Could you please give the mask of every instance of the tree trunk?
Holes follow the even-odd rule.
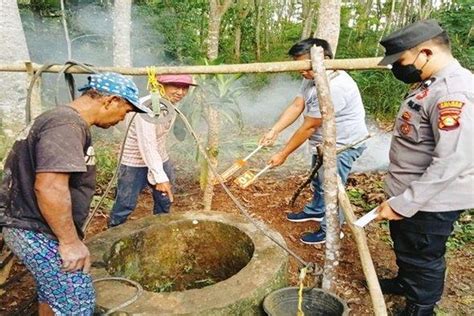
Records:
[[[311,34],[315,11],[316,11],[314,5],[313,0],[304,0],[303,3],[302,15],[303,27],[301,38],[301,40],[308,38]]]
[[[321,1],[319,6],[317,22],[317,27],[314,36],[318,38],[324,39],[329,42],[334,56],[336,55],[336,51],[338,43],[340,28],[340,16],[341,0],[335,0],[331,1]]]
[[[25,105],[24,96],[26,95],[27,77],[27,73],[8,73],[2,72],[0,75],[0,84],[2,88],[2,92],[0,92],[0,115],[2,119],[2,126],[0,126],[6,135],[13,136],[24,126],[25,118]],[[0,64],[14,64],[19,65],[30,59],[25,36],[16,0],[4,0],[0,2],[0,10],[1,14],[0,23],[0,37],[2,40],[2,48],[0,51]]]
[[[256,60],[260,62],[261,56],[261,35],[260,37],[261,31],[261,18],[262,4],[262,0],[256,0],[255,5],[256,14],[255,21],[255,46]]]
[[[204,101],[205,107],[205,112],[207,112],[208,134],[207,145],[207,154],[214,169],[217,170],[218,160],[218,151],[219,139],[220,121],[219,112],[212,106],[208,103]],[[207,179],[203,195],[203,206],[205,211],[210,211],[212,207],[213,191],[214,187],[213,185],[215,177],[212,171],[210,166],[207,166]]]
[[[235,35],[234,42],[234,59],[238,62],[240,61],[241,55],[241,37],[242,33],[241,28],[241,24],[237,24],[239,25],[236,25],[235,32],[234,37]]]
[[[219,0],[210,0],[209,28],[208,35],[208,43],[207,58],[211,61],[215,60],[218,56],[219,35],[220,25],[222,17],[229,8],[232,3],[232,0],[225,0],[221,5]],[[217,157],[218,151],[220,122],[219,119],[219,114],[214,107],[205,102],[207,109],[208,128],[207,151],[212,166],[216,171],[218,162]],[[214,175],[211,169],[211,166],[207,166],[207,179],[203,196],[204,211],[210,210],[212,206]]]
[[[208,27],[208,38],[207,57],[210,61],[215,60],[218,56],[218,51],[220,32],[220,27],[222,18],[225,13],[229,8],[232,3],[232,0],[225,0],[222,5],[219,0],[210,0],[209,24]]]
[[[379,42],[381,41],[385,34],[389,34],[390,32],[391,27],[393,19],[395,8],[395,1],[392,1],[391,9],[389,15],[387,19],[387,23],[379,38]],[[377,45],[375,53],[374,57],[375,56],[377,56],[379,52],[380,46],[381,45]]]
[[[263,8],[263,10],[262,15],[265,22],[264,23],[264,32],[263,36],[265,45],[265,51],[267,54],[270,50],[270,37],[269,35],[270,21],[268,17],[269,6],[268,5]]]
[[[238,62],[240,61],[241,53],[241,48],[242,28],[242,24],[245,19],[248,15],[250,11],[251,6],[249,0],[239,0],[238,3],[238,10],[236,19],[235,23],[234,34],[234,59]]]
[[[119,1],[115,1],[113,9],[113,30],[114,34],[113,39],[113,62],[115,66],[131,66],[132,63],[131,58],[131,46],[130,42],[131,32],[131,0],[121,0]]]
[[[407,12],[408,0],[403,0],[400,9],[397,11],[401,12],[399,14],[399,18],[397,22],[397,27],[400,28],[404,26],[406,22],[406,16]]]
[[[311,57],[313,70],[315,74],[315,82],[320,110],[322,114],[323,157],[324,175],[324,198],[326,213],[327,224],[326,247],[324,270],[322,285],[323,289],[331,292],[335,292],[336,278],[336,269],[339,264],[340,248],[340,240],[339,236],[340,230],[338,212],[337,162],[336,155],[336,131],[334,107],[331,98],[328,80],[326,74],[324,63],[323,48],[314,46],[311,50]]]

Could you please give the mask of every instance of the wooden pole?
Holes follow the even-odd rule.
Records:
[[[378,280],[368,246],[366,236],[363,229],[352,224],[356,219],[348,196],[345,190],[345,188],[339,176],[338,177],[338,197],[339,203],[344,213],[345,218],[352,232],[358,249],[362,267],[368,286],[373,306],[374,312],[376,316],[386,316],[387,312],[384,299]]]
[[[287,72],[312,69],[311,60],[304,60],[302,61],[270,62],[266,63],[238,64],[207,65],[189,66],[157,66],[156,70],[158,74],[208,74],[219,73],[223,74],[230,73],[259,73],[268,72],[272,73]],[[324,60],[323,63],[326,69],[333,70],[337,69],[352,70],[388,69],[386,67],[377,65],[381,58],[377,57],[375,58],[341,59],[339,60]],[[126,75],[147,75],[147,71],[146,67],[90,67],[100,72],[117,72]],[[26,65],[12,65],[0,64],[0,71],[5,72],[27,72]],[[74,66],[65,71],[67,73],[86,74],[90,72],[79,67]],[[50,73],[56,73],[61,71],[64,66],[58,64],[44,71]],[[34,72],[40,69],[43,65],[32,63]]]
[[[34,71],[33,66],[30,62],[26,62],[25,65],[27,70],[28,76],[28,87],[31,87],[31,97],[29,104],[27,104],[26,113],[26,119],[28,123],[42,113],[41,89],[42,78],[40,77],[37,78],[32,87],[31,82],[34,76]]]
[[[329,84],[324,65],[324,57],[323,48],[314,45],[311,49],[312,68],[314,73],[314,78],[319,104],[320,111],[322,115],[322,129],[323,145],[322,143],[324,174],[324,192],[325,214],[327,223],[326,240],[326,250],[322,288],[331,292],[335,292],[335,285],[337,280],[336,269],[339,263],[340,240],[339,236],[340,230],[337,199],[337,170],[336,147],[336,133],[335,112],[330,93]]]

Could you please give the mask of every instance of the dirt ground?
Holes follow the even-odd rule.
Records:
[[[281,234],[290,248],[305,260],[323,266],[325,245],[303,245],[298,239],[303,232],[315,230],[318,224],[314,222],[304,223],[291,223],[286,220],[286,213],[299,210],[309,198],[311,193],[307,188],[297,200],[295,207],[289,209],[287,202],[296,188],[306,177],[305,171],[288,171],[277,174],[269,173],[249,188],[244,190],[231,183],[231,189],[240,199],[253,217],[262,221]],[[474,294],[472,288],[474,277],[472,262],[473,256],[473,244],[461,249],[448,252],[448,271],[445,290],[437,315],[474,315]],[[373,315],[370,296],[364,285],[364,278],[355,243],[348,227],[344,225],[343,230],[345,234],[341,244],[342,249],[338,273],[337,294],[347,302],[351,310],[351,315]],[[378,275],[382,277],[390,277],[395,275],[395,263],[386,223],[372,223],[366,227],[371,252]],[[0,297],[0,315],[24,315],[24,308],[34,297],[34,282],[28,273],[8,286],[4,295]],[[354,204],[377,203],[384,199],[380,183],[383,176],[379,172],[369,174],[354,174],[349,178],[347,189],[370,193],[362,193],[359,200]],[[178,177],[178,190],[172,212],[182,212],[201,209],[201,194],[197,183]],[[216,211],[235,213],[239,212],[221,188],[217,188],[213,204]],[[134,220],[151,214],[152,202],[150,193],[144,193],[141,197],[137,208],[129,220]],[[91,236],[106,229],[106,215],[99,214],[95,218],[88,233]],[[403,299],[386,294],[385,298],[390,315],[403,305]],[[298,266],[295,260],[291,258],[289,271],[290,281],[294,286],[297,282]],[[15,264],[15,274],[25,270],[20,264]],[[363,213],[361,206],[354,206],[358,217]],[[312,277],[307,279],[308,283],[313,283]]]

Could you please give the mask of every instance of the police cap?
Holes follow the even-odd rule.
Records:
[[[403,53],[403,52],[439,35],[444,31],[435,20],[422,20],[411,24],[389,35],[380,41],[380,43],[385,49],[385,56],[378,65],[387,65],[396,62]]]

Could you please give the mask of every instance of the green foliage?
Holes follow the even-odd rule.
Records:
[[[205,113],[205,103],[218,111],[227,129],[237,128],[239,132],[243,127],[242,112],[237,101],[237,97],[243,92],[244,87],[240,86],[238,82],[240,75],[226,75],[218,74],[213,76],[207,75],[202,75],[196,76],[198,87],[192,94],[188,96],[182,105],[181,109],[188,119],[193,127],[199,126],[202,121],[207,121],[207,113]],[[181,124],[178,119],[176,124]]]
[[[390,120],[397,114],[400,103],[403,99],[404,94],[407,92],[407,86],[394,78],[391,72],[383,71],[366,71],[364,72],[352,72],[351,75],[357,83],[360,90],[364,105],[367,112],[371,116],[375,118]]]
[[[468,244],[472,245],[474,241],[474,224],[472,221],[472,217],[474,214],[474,209],[470,209],[462,214],[460,218],[454,225],[454,230],[447,243],[447,248],[450,250],[454,250],[462,248]]]
[[[461,64],[470,69],[474,69],[474,27],[472,23],[474,16],[472,6],[472,1],[468,0],[458,0],[451,5],[445,4],[442,10],[434,12],[434,17],[439,20],[444,29],[446,29],[450,37],[454,56],[460,60]]]
[[[101,141],[94,144],[97,172],[97,188],[101,191],[105,190],[106,187],[112,178],[117,166],[118,154],[116,149],[116,145]]]
[[[165,56],[171,59],[190,64],[194,63],[204,57],[203,48],[207,29],[208,17],[208,2],[203,0],[190,1],[170,0],[168,1],[147,1],[138,6],[138,15],[145,20],[146,24],[155,29],[164,37],[164,49],[159,49],[156,51],[164,51]]]

